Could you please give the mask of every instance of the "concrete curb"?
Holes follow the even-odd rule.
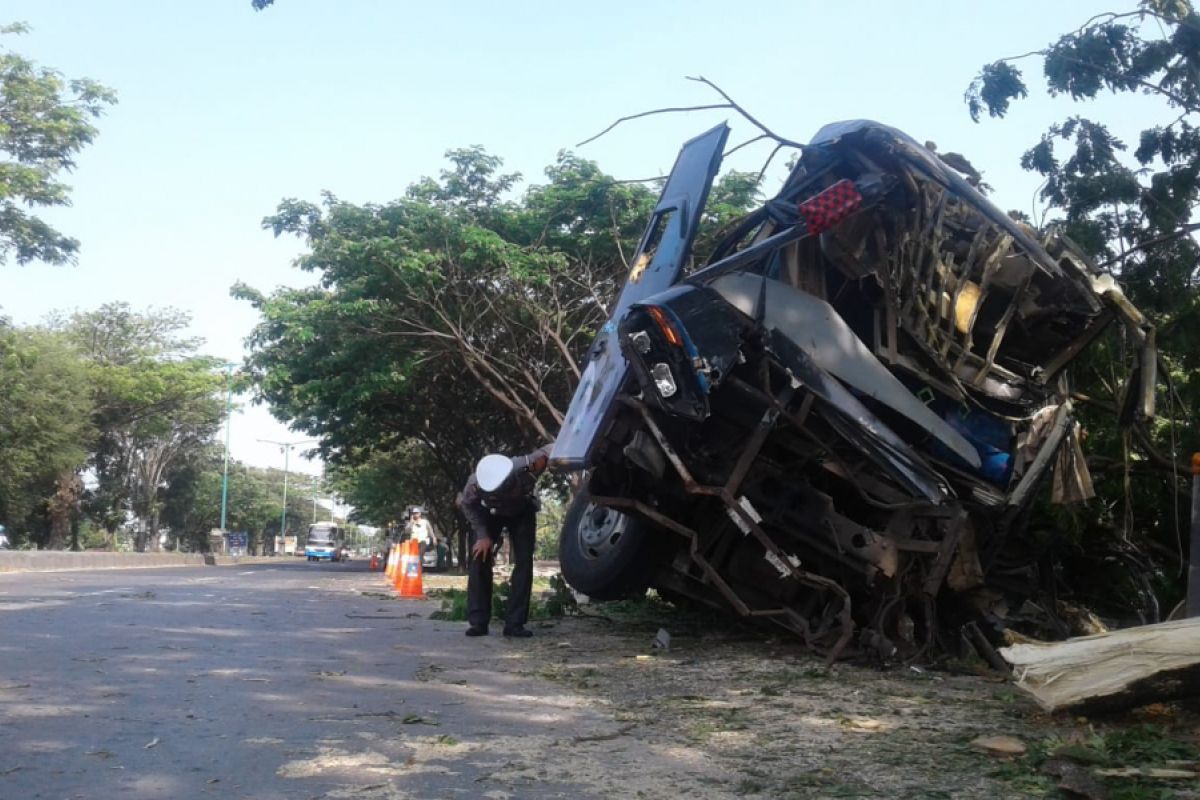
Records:
[[[48,572],[82,570],[182,567],[224,566],[261,563],[284,563],[292,560],[284,557],[262,557],[254,556],[240,557],[195,553],[127,553],[105,552],[33,551],[0,551],[0,573],[17,572]]]

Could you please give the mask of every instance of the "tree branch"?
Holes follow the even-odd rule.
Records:
[[[724,90],[708,79],[701,76],[687,76],[687,80],[698,82],[709,86],[726,100],[729,106],[762,131],[767,136],[785,146],[790,146],[800,149],[804,148],[801,143],[780,136],[767,127],[732,99]]]
[[[1196,231],[1200,230],[1200,222],[1184,226],[1177,230],[1131,247],[1124,251],[1119,255],[1099,265],[1102,268],[1106,268],[1129,257],[1135,253],[1182,237]]]
[[[575,147],[581,147],[596,140],[623,123],[644,117],[659,114],[685,112],[726,108],[733,108],[732,104],[710,104],[704,105],[681,107],[667,107],[655,109],[619,118],[607,127],[598,133],[576,144]]]

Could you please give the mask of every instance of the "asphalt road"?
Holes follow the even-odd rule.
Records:
[[[603,741],[614,726],[608,715],[559,695],[521,665],[527,643],[494,636],[477,640],[463,637],[464,624],[429,621],[433,602],[391,599],[379,574],[367,572],[365,563],[321,564],[289,559],[276,564],[48,573],[0,574],[0,800],[251,798],[262,800],[306,798],[594,797],[596,788],[577,784],[536,750],[575,740]]]

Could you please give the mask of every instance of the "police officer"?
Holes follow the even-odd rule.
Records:
[[[410,517],[405,527],[404,536],[415,540],[420,544],[420,554],[423,558],[428,549],[437,545],[437,538],[429,521],[423,517],[423,509],[419,507],[413,507],[410,512]]]
[[[547,445],[527,455],[513,458],[495,453],[481,459],[462,492],[460,506],[471,528],[471,542],[468,572],[468,636],[487,636],[492,610],[493,570],[494,556],[502,531],[507,528],[512,552],[513,568],[503,634],[508,637],[527,638],[533,633],[524,627],[528,619],[532,586],[532,571],[536,532],[536,513],[539,507],[535,492],[537,478],[547,467],[551,445]]]

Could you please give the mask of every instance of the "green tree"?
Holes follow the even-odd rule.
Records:
[[[1077,113],[1052,126],[1023,155],[1021,166],[1046,178],[1040,195],[1048,207],[1048,224],[1062,226],[1086,253],[1117,274],[1130,297],[1156,323],[1162,383],[1159,422],[1119,428],[1112,423],[1134,382],[1127,377],[1133,344],[1118,333],[1087,354],[1076,373],[1080,395],[1087,399],[1084,414],[1100,496],[1125,498],[1117,505],[1096,504],[1069,519],[1055,519],[1053,527],[1073,529],[1077,555],[1098,554],[1110,563],[1136,563],[1135,572],[1152,575],[1154,563],[1167,565],[1168,598],[1179,592],[1183,550],[1180,502],[1186,502],[1183,454],[1200,447],[1193,421],[1200,406],[1200,271],[1200,247],[1192,234],[1200,227],[1192,221],[1200,188],[1200,19],[1186,0],[1144,0],[1132,8],[1097,15],[1042,49],[986,65],[967,90],[966,99],[972,117],[1004,117],[1012,104],[1030,93],[1020,63],[1040,61],[1047,93],[1084,104],[1103,95],[1139,95],[1159,101],[1156,116],[1145,117],[1144,104],[1138,106],[1140,132],[1133,148],[1111,129],[1128,123],[1128,118],[1104,122]],[[1074,570],[1080,584],[1089,572],[1097,576],[1095,596],[1114,596],[1112,579],[1102,567]],[[1152,598],[1146,578],[1132,581],[1131,592]]]
[[[81,488],[76,475],[83,466],[93,443],[92,404],[88,371],[79,354],[61,334],[37,328],[16,329],[0,324],[0,435],[0,521],[19,538],[46,547],[64,547],[78,515],[78,499]]]
[[[115,99],[114,92],[89,79],[66,79],[54,70],[44,68],[10,50],[0,47],[0,264],[12,257],[19,265],[37,260],[58,264],[72,261],[80,243],[61,233],[26,209],[69,205],[69,188],[61,179],[61,174],[73,170],[76,156],[99,133],[93,122]],[[0,26],[0,36],[26,33],[29,27],[20,23]]]
[[[233,292],[257,307],[263,319],[248,340],[253,352],[248,361],[262,400],[308,435],[319,437],[324,457],[337,466],[343,492],[379,525],[413,502],[427,505],[441,530],[461,530],[452,501],[483,452],[527,450],[556,436],[581,370],[580,361],[628,272],[627,254],[632,253],[655,204],[655,192],[643,186],[615,181],[592,163],[564,151],[546,172],[547,181],[513,200],[518,175],[502,173],[502,162],[479,147],[448,151],[450,166],[437,177],[418,181],[399,199],[383,205],[355,206],[327,194],[320,205],[288,199],[263,224],[276,233],[303,236],[310,249],[296,264],[319,278],[313,288],[280,290],[269,297],[241,284]],[[716,223],[743,211],[757,193],[753,180],[734,172],[714,190]]]
[[[174,470],[163,493],[162,523],[170,528],[173,539],[190,550],[207,550],[209,532],[219,527],[221,491],[224,477],[223,452],[215,445],[210,445],[195,457],[187,460]],[[281,520],[283,472],[279,470],[256,468],[231,460],[229,470],[226,526],[230,530],[249,534],[248,545],[252,552],[271,553]],[[288,508],[289,530],[304,529],[312,518],[312,479],[294,474],[290,476]],[[329,519],[328,510],[318,505],[318,519]]]
[[[224,413],[223,380],[217,360],[197,354],[198,341],[181,335],[189,322],[187,315],[171,309],[134,312],[127,304],[115,303],[59,321],[57,326],[69,336],[88,361],[93,402],[93,422],[98,437],[90,461],[97,483],[90,499],[90,512],[111,536],[130,510],[138,519],[135,549],[144,550],[159,522],[162,507],[159,493],[172,471],[207,446],[220,425]]]

